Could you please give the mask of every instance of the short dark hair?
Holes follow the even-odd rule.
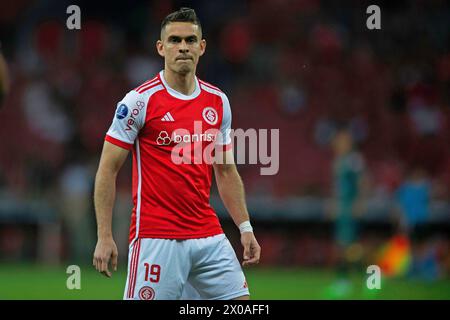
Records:
[[[161,32],[162,32],[166,25],[173,22],[189,22],[199,26],[200,31],[201,29],[201,25],[200,21],[195,12],[194,9],[189,8],[185,7],[183,7],[176,11],[171,13],[164,18],[161,24]]]

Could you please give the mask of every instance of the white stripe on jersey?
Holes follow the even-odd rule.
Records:
[[[139,86],[135,89],[136,91],[156,80],[158,80],[158,77],[157,76],[152,79],[145,82]]]
[[[141,94],[143,93],[154,86],[161,83],[159,80],[157,80],[137,90],[136,91]]]
[[[206,85],[202,83],[200,85],[202,89],[206,91],[217,95],[222,97],[223,93]]]
[[[140,223],[141,203],[141,196],[142,182],[141,161],[139,138],[136,138],[136,159],[137,163],[138,181],[137,195],[136,216],[136,225],[135,238],[134,240],[138,239]]]
[[[210,88],[216,90],[220,92],[220,89],[219,88],[212,85],[201,80],[199,80],[200,84],[201,84]]]

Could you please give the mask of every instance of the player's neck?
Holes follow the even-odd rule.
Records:
[[[163,77],[166,82],[172,89],[185,95],[190,95],[196,90],[195,74],[194,72],[186,74],[180,74],[173,72],[169,69],[165,69],[163,73]]]

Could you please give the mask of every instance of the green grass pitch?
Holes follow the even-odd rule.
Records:
[[[261,300],[278,299],[289,300],[312,299],[450,299],[450,279],[442,279],[432,282],[423,280],[391,279],[382,279],[380,290],[367,290],[366,285],[366,274],[351,274],[351,287],[344,295],[336,295],[332,289],[336,279],[335,272],[321,269],[264,268],[257,268],[245,269],[245,271],[253,299]],[[20,265],[0,264],[0,299],[56,299],[61,300],[83,299],[87,300],[110,299],[122,299],[126,275],[125,270],[120,270],[109,279],[99,274],[90,266],[81,267],[81,290],[67,290],[66,283],[68,276],[64,267],[54,267],[35,265]]]

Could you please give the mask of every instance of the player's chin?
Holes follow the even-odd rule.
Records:
[[[191,73],[192,71],[192,69],[188,69],[187,68],[183,69],[180,69],[178,73],[178,74],[182,75],[186,75]]]
[[[192,60],[179,60],[178,59],[177,64],[178,73],[188,73],[193,71],[194,67]]]

